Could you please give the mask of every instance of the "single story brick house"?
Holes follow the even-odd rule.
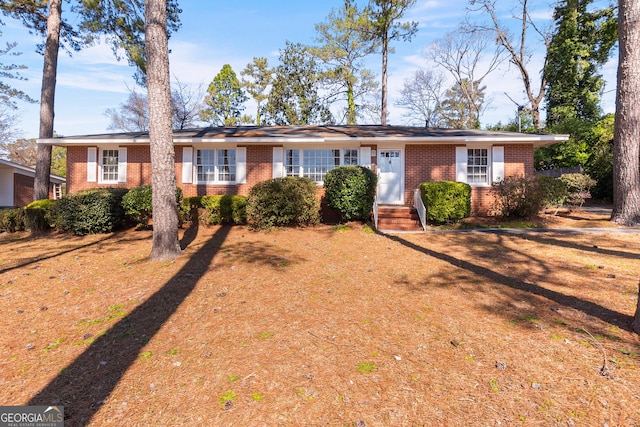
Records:
[[[392,205],[412,205],[414,191],[421,182],[432,180],[453,180],[469,183],[472,187],[472,210],[477,213],[486,212],[491,204],[489,190],[491,183],[511,175],[530,175],[534,174],[533,153],[535,148],[567,140],[568,135],[524,134],[509,132],[367,125],[342,126],[214,127],[173,131],[177,183],[185,196],[228,194],[247,195],[251,187],[259,182],[276,177],[303,176],[313,179],[321,186],[326,172],[337,165],[362,165],[373,169],[379,174],[378,203]],[[151,182],[149,132],[135,132],[63,137],[37,140],[39,144],[50,144],[67,147],[67,188],[68,194],[95,187],[134,187]]]
[[[0,207],[5,208],[24,207],[33,201],[34,195],[34,187],[35,169],[13,162],[4,159],[0,159]],[[66,179],[57,175],[51,173],[50,177],[49,198],[56,199],[61,197],[63,193],[63,189]]]

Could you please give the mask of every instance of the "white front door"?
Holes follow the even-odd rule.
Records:
[[[382,204],[403,204],[403,186],[402,159],[401,155],[402,151],[397,149],[389,150],[383,149],[378,152],[377,164],[379,173],[378,188],[378,202]]]

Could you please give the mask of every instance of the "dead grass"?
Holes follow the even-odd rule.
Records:
[[[565,234],[552,231],[518,235],[469,232],[437,232],[388,236],[370,233],[357,223],[338,228],[329,226],[255,233],[241,227],[199,228],[179,260],[162,264],[145,262],[150,248],[150,233],[132,231],[79,238],[67,235],[31,236],[23,234],[0,235],[0,308],[3,312],[0,366],[0,402],[5,405],[64,404],[67,426],[91,425],[368,426],[432,425],[579,425],[640,426],[640,341],[628,328],[636,303],[640,265],[638,234]],[[561,225],[575,225],[572,221],[600,221],[567,219]]]

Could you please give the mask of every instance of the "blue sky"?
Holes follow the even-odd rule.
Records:
[[[271,66],[277,65],[279,49],[283,49],[287,40],[296,43],[313,44],[315,34],[314,24],[323,22],[332,9],[340,8],[344,0],[323,0],[310,2],[295,0],[245,0],[238,2],[180,0],[182,27],[170,40],[170,59],[171,73],[183,83],[206,87],[225,64],[230,64],[237,74],[255,57],[267,57]],[[55,132],[60,135],[75,135],[107,132],[109,120],[104,114],[106,109],[116,107],[126,100],[130,88],[134,88],[133,70],[125,60],[117,61],[108,45],[100,44],[73,54],[60,53],[55,108]],[[424,53],[427,46],[448,32],[453,31],[464,16],[468,0],[419,0],[405,17],[419,23],[419,31],[411,42],[395,42],[395,51],[389,58],[389,124],[407,124],[401,110],[393,105],[404,79],[410,77],[416,69],[430,67]],[[506,122],[515,116],[516,105],[504,94],[521,103],[526,102],[516,70],[505,63],[485,80],[489,105],[482,118],[483,126],[501,121]],[[18,22],[5,19],[1,43],[16,41],[18,45],[14,50],[23,53],[18,58],[1,58],[6,63],[11,61],[29,66],[22,74],[29,80],[13,83],[34,98],[39,99],[42,70],[42,56],[34,52],[40,37],[28,33]],[[39,105],[20,104],[20,129],[24,137],[37,137]],[[614,112],[616,57],[602,70],[608,83],[603,105],[606,112]],[[549,24],[553,9],[544,2],[535,2],[538,8],[534,12],[539,22]],[[374,55],[367,60],[367,67],[380,76],[380,56]],[[533,52],[532,64],[541,61],[541,52]],[[509,8],[500,11],[503,18],[508,19],[512,14]],[[507,5],[515,3],[511,0],[501,0],[497,2]],[[255,114],[249,104],[246,113]]]

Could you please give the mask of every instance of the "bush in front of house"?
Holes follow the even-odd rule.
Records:
[[[151,185],[143,185],[130,189],[122,198],[122,205],[126,216],[136,222],[137,225],[142,228],[148,228],[150,220],[152,219],[152,189]],[[176,201],[180,223],[187,216],[190,211],[182,202],[182,189],[176,186]]]
[[[252,229],[265,229],[282,226],[305,226],[317,224],[320,220],[320,201],[316,195],[317,189],[316,183],[308,178],[287,177],[283,178],[277,178],[261,182],[252,187],[248,196],[246,209],[248,221]]]
[[[191,197],[184,197],[181,202],[179,211],[181,212],[182,221],[197,221],[198,219],[197,212],[194,218],[194,210],[202,209],[202,205],[201,200],[202,196],[193,196]]]
[[[148,224],[152,217],[152,189],[151,185],[143,185],[131,189],[122,197],[122,205],[126,216],[134,221],[140,227],[147,228]]]
[[[14,208],[12,209],[4,209],[0,210],[0,230],[8,232],[25,231],[25,214],[23,209],[19,208]]]
[[[504,217],[509,217],[530,218],[540,212],[543,208],[542,200],[538,191],[536,180],[522,176],[511,176],[506,177],[502,180],[493,184],[491,190],[494,196],[494,210],[500,215]]]
[[[25,218],[25,228],[31,231],[36,232],[49,230],[55,227],[55,218],[53,214],[55,211],[55,207],[56,201],[48,199],[41,199],[30,203],[24,208]]]
[[[72,232],[77,235],[82,235],[111,232],[121,226],[125,217],[124,210],[122,206],[122,199],[128,190],[123,188],[112,188],[108,189],[95,189],[67,195],[58,200],[56,204],[56,226],[63,230]]]
[[[208,211],[207,221],[207,225],[216,224],[241,224],[246,223],[247,219],[246,207],[247,203],[247,198],[239,195],[214,195],[210,196],[201,196],[201,206]]]
[[[494,209],[499,215],[505,217],[515,217],[529,219],[537,215],[547,208],[561,206],[567,195],[567,188],[561,180],[543,175],[539,175],[532,177],[515,176],[507,177],[501,181],[493,184],[491,191],[495,198]]]
[[[471,187],[465,183],[449,181],[430,181],[421,183],[419,187],[422,199],[426,209],[427,221],[440,224],[454,222],[470,216],[471,208]]]
[[[564,205],[568,195],[568,189],[565,183],[560,179],[545,175],[537,175],[535,178],[535,185],[540,193],[541,203],[541,209],[553,208],[557,209]]]
[[[342,166],[334,168],[327,172],[324,178],[324,186],[327,203],[330,207],[338,211],[341,217],[342,221],[359,220],[368,220],[372,211],[376,193],[377,177],[373,171],[367,168],[360,166]]]
[[[569,174],[562,174],[559,180],[563,182],[567,189],[566,203],[570,206],[575,207],[581,207],[587,199],[591,198],[590,190],[596,185],[596,181],[588,175],[579,173],[573,173]]]

